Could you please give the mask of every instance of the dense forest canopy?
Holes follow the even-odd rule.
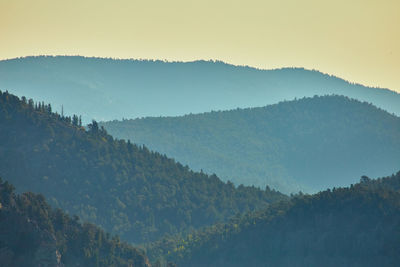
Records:
[[[199,266],[233,267],[238,266],[296,266],[300,267],[335,266],[397,266],[400,260],[400,171],[396,175],[376,180],[372,180],[364,176],[359,183],[346,188],[338,188],[324,191],[314,195],[296,195],[291,200],[273,204],[264,210],[245,214],[234,218],[228,224],[217,224],[183,237],[167,238],[154,243],[148,247],[148,252],[153,258],[164,257],[175,262],[180,266],[190,267]]]
[[[314,192],[331,187],[344,186],[356,182],[355,178],[365,174],[371,176],[388,175],[398,170],[400,159],[400,118],[370,104],[340,96],[331,95],[288,101],[260,108],[237,109],[228,111],[214,112],[176,117],[155,117],[131,120],[113,121],[101,123],[113,136],[148,146],[149,148],[168,155],[196,170],[202,169],[206,172],[215,173],[223,179],[229,179],[237,184],[254,185],[264,187],[268,185],[284,192]]]
[[[51,103],[59,112],[63,104],[66,114],[82,114],[84,122],[89,122],[93,117],[97,120],[107,120],[153,116],[173,116],[211,111],[263,106],[281,101],[308,96],[331,94],[338,94],[369,102],[390,112],[400,115],[400,94],[384,89],[367,87],[357,84],[353,84],[336,77],[324,74],[317,71],[298,68],[288,68],[272,70],[261,70],[244,66],[234,66],[218,61],[171,62],[144,60],[120,60],[101,58],[92,58],[64,56],[41,56],[13,59],[0,61],[0,90],[8,90],[13,94]]]
[[[52,112],[52,107],[43,103],[38,103],[6,93],[0,93],[0,175],[15,185],[20,192],[30,191],[43,194],[53,206],[61,208],[71,214],[76,214],[84,220],[94,223],[114,234],[119,234],[124,240],[137,243],[156,239],[166,234],[171,234],[196,228],[226,220],[234,214],[264,207],[273,202],[288,198],[284,195],[268,188],[264,190],[253,187],[235,186],[230,182],[224,183],[216,176],[192,171],[188,168],[161,154],[149,151],[146,147],[115,139],[94,121],[89,126],[87,131],[82,127],[78,116],[66,117]]]
[[[7,182],[0,180],[0,266],[20,267],[41,267],[45,266],[58,267],[75,267],[80,266],[103,267],[125,267],[129,266],[142,267],[150,267],[149,262],[143,251],[137,249],[123,242],[116,236],[112,236],[94,225],[80,222],[77,216],[70,216],[59,209],[53,209],[48,205],[43,196],[28,192],[20,195],[15,194],[13,186]]]

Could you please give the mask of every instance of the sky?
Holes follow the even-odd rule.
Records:
[[[140,0],[0,0],[0,59],[5,59],[33,55],[77,55],[118,58],[157,59],[172,61],[190,61],[200,59],[220,60],[237,65],[247,65],[265,69],[288,67],[302,67],[319,70],[348,80],[366,85],[387,88],[400,92],[400,0],[337,0],[333,1],[313,0]]]

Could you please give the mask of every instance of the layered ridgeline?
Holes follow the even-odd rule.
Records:
[[[94,225],[86,223],[82,224],[76,216],[71,217],[59,209],[55,210],[48,205],[41,194],[25,193],[17,196],[12,185],[0,179],[0,266],[24,267],[28,266],[33,267],[49,266],[54,267],[88,266],[99,267],[120,267],[125,266],[150,267],[149,262],[143,251],[138,250],[127,244],[120,241],[118,237],[110,235]]]
[[[162,240],[149,246],[148,253],[156,258],[163,254],[166,259],[176,262],[178,266],[192,267],[203,266],[233,267],[238,266],[296,266],[300,267],[331,266],[398,266],[400,261],[400,171],[395,175],[382,179],[371,181],[368,177],[363,177],[360,183],[350,187],[324,191],[314,195],[299,195],[286,202],[274,204],[265,210],[234,218],[227,224],[219,224],[194,233],[185,238],[167,239]]]
[[[97,120],[108,120],[149,116],[173,116],[217,110],[263,106],[281,101],[308,96],[331,94],[338,94],[369,102],[390,112],[400,115],[400,94],[391,91],[349,83],[339,78],[314,71],[297,68],[289,68],[273,70],[261,70],[249,67],[229,65],[219,61],[172,62],[137,60],[118,60],[99,58],[72,57],[66,56],[50,57],[39,56],[0,61],[0,90],[8,90],[12,93],[52,104],[59,112],[63,104],[66,114],[74,113],[83,115],[84,122],[88,122],[93,118]]]
[[[79,117],[63,117],[51,112],[51,106],[20,99],[6,92],[0,94],[0,175],[15,185],[20,192],[30,191],[44,194],[50,204],[63,209],[72,214],[76,214],[84,220],[94,223],[130,242],[142,242],[156,239],[163,235],[187,230],[222,221],[239,212],[243,212],[263,207],[274,201],[288,198],[278,192],[243,186],[237,188],[231,183],[224,183],[216,176],[192,171],[188,168],[158,153],[150,152],[147,148],[138,146],[119,140],[115,140],[93,121],[88,131],[79,126]]]
[[[223,179],[231,179],[235,184],[255,185],[263,187],[267,184],[283,192],[295,192],[301,191],[312,192],[336,186],[345,186],[355,182],[355,178],[365,174],[370,176],[389,175],[399,169],[400,155],[400,118],[369,104],[339,96],[323,96],[285,102],[260,108],[251,108],[176,117],[163,117],[116,121],[101,123],[109,133],[118,138],[128,139],[170,156],[196,170],[202,169],[207,172],[216,174]]]

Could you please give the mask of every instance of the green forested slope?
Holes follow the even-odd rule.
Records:
[[[76,216],[71,217],[59,209],[55,210],[48,205],[43,196],[28,192],[17,196],[12,185],[0,179],[0,265],[6,267],[41,267],[45,266],[58,267],[75,267],[80,266],[103,267],[125,267],[129,266],[150,267],[149,262],[143,251],[134,248],[120,241],[118,237],[110,235],[94,225],[86,223],[82,224]]]
[[[146,148],[137,146],[125,141],[115,140],[94,122],[90,126],[89,132],[79,126],[79,118],[62,117],[51,112],[51,107],[42,103],[35,108],[31,101],[21,100],[7,92],[0,94],[0,175],[13,183],[20,192],[29,191],[44,194],[50,203],[80,217],[85,221],[94,223],[113,233],[119,234],[124,240],[135,242],[154,240],[167,233],[174,233],[200,227],[224,220],[237,213],[265,207],[268,203],[287,198],[278,192],[250,187],[234,187],[232,183],[224,183],[216,176],[192,171],[188,168],[158,153],[151,152]]]
[[[153,258],[162,255],[167,259],[177,262],[178,266],[190,267],[195,266],[216,266],[220,267],[251,266],[297,266],[301,267],[326,266],[397,266],[400,261],[400,171],[396,175],[373,181],[363,177],[360,183],[350,187],[324,191],[314,195],[297,195],[288,202],[275,203],[265,210],[236,217],[227,224],[220,224],[209,227],[185,237],[165,239],[149,246],[148,251]]]
[[[388,175],[398,170],[400,159],[400,118],[367,103],[340,96],[316,96],[259,108],[240,109],[174,117],[153,117],[133,120],[113,121],[101,123],[113,136],[130,140],[170,156],[194,169],[216,174],[223,179],[231,179],[235,184],[255,185],[263,187],[267,184],[281,191],[288,192],[296,192],[300,191],[313,192],[336,186],[345,186],[355,182],[355,178],[365,174],[371,176]]]

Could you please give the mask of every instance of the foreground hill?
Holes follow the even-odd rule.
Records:
[[[128,266],[143,267],[150,267],[149,261],[143,252],[120,241],[118,237],[112,237],[97,227],[91,224],[82,224],[76,216],[71,217],[59,209],[51,209],[42,196],[31,193],[25,193],[21,195],[15,195],[13,186],[0,180],[0,265],[18,267],[41,267],[45,266],[56,267],[90,266],[97,267],[124,267]]]
[[[224,179],[230,179],[237,184],[257,185],[263,187],[267,184],[284,192],[302,191],[313,192],[336,186],[345,186],[355,182],[354,178],[366,174],[373,176],[384,174],[388,175],[398,170],[400,159],[400,118],[368,104],[340,96],[323,96],[285,102],[260,108],[239,109],[235,110],[173,117],[149,118],[108,122],[100,124],[115,137],[131,140],[172,157],[196,170],[202,169],[210,173],[215,173]]]
[[[119,140],[115,140],[94,122],[89,127],[89,132],[80,126],[78,117],[63,117],[51,112],[51,107],[42,103],[34,105],[32,101],[22,100],[6,92],[0,94],[0,176],[5,177],[21,191],[30,191],[44,194],[50,203],[80,217],[85,221],[94,223],[113,233],[117,233],[124,239],[131,242],[142,242],[156,239],[163,235],[196,228],[225,220],[234,214],[265,207],[268,203],[287,198],[278,192],[250,187],[234,187],[232,183],[224,183],[216,176],[192,171],[161,154],[150,152],[147,148],[138,146]]]
[[[69,114],[75,113],[83,115],[84,123],[94,118],[100,120],[108,120],[149,116],[173,116],[217,110],[263,106],[285,100],[317,95],[338,94],[369,102],[390,112],[400,115],[400,94],[384,89],[366,87],[361,85],[349,83],[339,78],[318,72],[297,68],[291,68],[272,70],[260,70],[248,67],[228,65],[222,62],[198,61],[188,63],[138,60],[117,60],[101,58],[91,58],[62,56],[54,57],[30,57],[0,61],[0,90],[8,90],[15,94],[54,104],[59,112],[63,104],[64,111]]]
[[[219,224],[194,233],[183,239],[166,239],[150,246],[148,251],[154,255],[164,254],[167,259],[177,262],[179,266],[191,267],[204,266],[232,267],[239,266],[296,266],[300,267],[327,266],[398,266],[400,258],[400,171],[396,175],[374,181],[364,177],[360,183],[350,187],[324,191],[314,195],[299,195],[289,201],[272,205],[264,211],[249,214],[233,219],[229,224]]]

